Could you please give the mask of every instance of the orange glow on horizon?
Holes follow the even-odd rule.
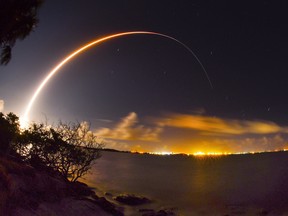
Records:
[[[199,157],[204,156],[219,156],[230,155],[234,153],[228,152],[204,152],[198,151],[200,152],[196,152],[191,155],[196,156],[201,156]]]
[[[162,152],[145,152],[131,151],[131,153],[147,154],[158,155],[184,155],[198,157],[218,157],[232,155],[238,155],[255,154],[273,152],[284,152],[288,151],[288,149],[284,149],[282,150],[278,150],[264,151],[260,151],[254,152],[256,151],[246,152],[234,152],[236,153],[228,152],[206,152],[200,151],[192,153],[187,153],[169,152],[166,151]]]
[[[152,152],[148,154],[162,155],[172,155],[176,153],[171,152],[163,151],[161,152]]]

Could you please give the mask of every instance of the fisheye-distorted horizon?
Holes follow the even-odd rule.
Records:
[[[0,93],[0,111],[8,112],[12,111],[19,115],[23,114],[30,99],[40,82],[55,65],[72,51],[84,44],[101,37],[120,32],[135,31],[150,31],[168,35],[186,44],[197,56],[206,68],[214,88],[212,90],[199,63],[187,50],[172,41],[147,35],[141,35],[119,38],[91,49],[63,67],[59,73],[44,88],[30,113],[32,121],[42,121],[47,117],[51,122],[61,119],[65,121],[89,121],[97,135],[105,139],[107,147],[123,150],[191,153],[198,152],[242,152],[279,150],[288,148],[287,141],[288,124],[286,86],[288,79],[285,59],[287,48],[287,33],[285,29],[287,2],[274,3],[267,1],[259,1],[247,4],[237,4],[226,1],[217,2],[183,1],[146,1],[139,4],[132,1],[107,3],[89,0],[82,4],[77,1],[45,2],[40,10],[39,25],[28,38],[16,44],[10,64],[1,68]]]

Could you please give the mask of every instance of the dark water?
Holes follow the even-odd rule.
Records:
[[[111,192],[112,194],[129,193],[147,196],[157,203],[158,207],[162,206],[167,207],[177,207],[180,215],[221,215],[228,214],[236,215],[240,214],[245,215],[258,215],[262,212],[263,214],[267,213],[273,215],[288,215],[288,152],[283,152],[248,155],[240,155],[209,158],[197,158],[185,156],[164,156],[146,155],[123,153],[103,152],[103,156],[98,161],[87,181],[91,185],[96,187],[101,190]]]

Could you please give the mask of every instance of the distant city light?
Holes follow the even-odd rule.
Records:
[[[170,152],[162,151],[164,152],[153,152],[149,154],[162,155],[172,155],[176,153]]]

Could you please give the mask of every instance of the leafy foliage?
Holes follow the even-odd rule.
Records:
[[[23,132],[17,149],[19,154],[23,156],[25,160],[35,167],[47,166],[60,173],[64,178],[74,182],[80,177],[86,174],[90,170],[96,159],[100,158],[100,153],[99,149],[103,146],[97,142],[97,138],[90,130],[90,126],[88,125],[78,123],[76,124],[67,124],[60,122],[59,125],[53,128],[43,124],[34,124],[28,129]]]
[[[1,50],[0,63],[5,65],[10,61],[12,48],[14,45],[17,39],[23,40],[27,36],[28,36],[35,27],[38,22],[37,15],[37,9],[42,5],[42,0],[0,0],[0,48]]]
[[[0,113],[0,154],[3,155],[7,154],[11,149],[11,144],[16,141],[17,138],[19,134],[19,119],[15,114],[11,113],[5,115],[2,113]]]
[[[59,173],[63,178],[74,182],[85,175],[91,168],[95,162],[100,156],[100,150],[103,145],[97,141],[97,137],[91,132],[89,123],[82,123],[68,124],[61,122],[55,127],[53,127],[43,124],[33,124],[27,129],[20,132],[18,117],[12,113],[5,116],[5,115],[1,113],[0,118],[0,132],[1,138],[0,149],[4,154],[17,155],[24,161],[28,163],[34,167],[39,169],[48,168]]]

